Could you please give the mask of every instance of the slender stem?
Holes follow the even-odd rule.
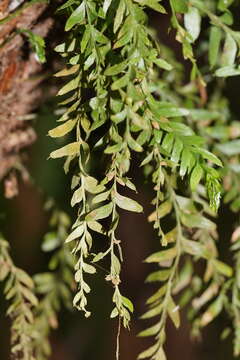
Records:
[[[116,348],[116,360],[119,360],[120,358],[120,341],[121,325],[121,319],[122,318],[118,317],[118,326],[117,333]]]

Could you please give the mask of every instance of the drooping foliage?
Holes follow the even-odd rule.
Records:
[[[129,176],[135,166],[140,177],[147,180],[154,192],[154,197],[151,201],[152,213],[144,215],[156,231],[159,239],[159,251],[149,255],[144,261],[156,264],[156,270],[148,275],[146,282],[159,284],[151,297],[146,300],[146,310],[141,319],[153,319],[153,325],[140,332],[139,336],[150,336],[154,338],[152,346],[140,353],[139,359],[165,360],[166,356],[164,346],[166,339],[166,324],[169,318],[179,329],[181,308],[188,305],[194,336],[198,333],[224,310],[231,317],[232,329],[224,329],[223,336],[232,331],[235,356],[240,355],[240,339],[238,327],[240,314],[239,291],[239,256],[240,232],[238,226],[232,236],[233,263],[231,267],[219,259],[217,245],[218,235],[215,220],[221,199],[230,205],[231,211],[239,211],[240,204],[239,191],[239,123],[235,121],[224,92],[227,77],[240,75],[237,59],[240,45],[240,32],[236,31],[231,10],[239,6],[237,1],[170,0],[165,2],[157,0],[67,0],[58,8],[58,19],[64,18],[66,37],[55,49],[66,65],[55,76],[62,79],[64,83],[58,93],[59,104],[62,115],[58,120],[60,124],[49,132],[50,137],[67,139],[64,145],[50,154],[51,159],[64,158],[64,170],[72,175],[71,187],[72,191],[71,205],[75,210],[76,215],[70,232],[65,236],[66,222],[63,214],[58,215],[57,225],[61,227],[61,221],[65,222],[63,234],[60,230],[59,239],[67,243],[65,251],[62,245],[60,252],[71,251],[74,259],[75,280],[77,287],[72,305],[84,312],[86,317],[92,315],[88,305],[89,273],[93,277],[102,261],[110,266],[105,280],[113,289],[112,299],[113,307],[109,313],[111,318],[118,317],[123,326],[128,328],[133,308],[132,301],[121,291],[121,267],[124,257],[117,231],[121,219],[119,210],[141,213],[145,210],[136,200],[137,187]],[[43,274],[36,278],[37,289],[44,295],[36,309],[35,328],[39,329],[38,339],[47,338],[50,329],[45,319],[49,310],[54,316],[59,307],[46,289],[51,284],[54,297],[69,299],[70,274],[66,279],[62,272],[57,275],[63,283],[57,290],[53,278],[56,274]],[[152,11],[168,19],[168,25],[162,29],[165,38],[174,34],[175,40],[181,47],[181,56],[160,40],[149,22]],[[48,250],[60,245],[50,233],[43,245]],[[63,272],[71,270],[71,261],[59,254],[59,261]],[[96,252],[95,233],[100,233],[106,240],[101,251]],[[38,359],[45,359],[48,354],[48,347],[42,350],[40,345]],[[198,262],[205,265],[202,274],[197,271]],[[132,193],[132,197],[126,197],[126,189]]]

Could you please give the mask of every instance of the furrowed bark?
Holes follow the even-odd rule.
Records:
[[[45,37],[52,25],[52,20],[43,15],[47,7],[46,3],[40,2],[24,8],[28,2],[19,0],[2,0],[0,3],[0,180],[5,179],[5,184],[9,189],[9,182],[13,177],[11,172],[13,168],[17,168],[24,160],[24,152],[36,139],[36,134],[29,120],[29,115],[40,104],[42,92],[40,84],[42,80],[40,73],[43,67],[38,61],[29,44],[25,36],[19,33],[18,30],[23,29],[31,30],[35,34]],[[6,197],[12,197],[14,192],[5,190]],[[16,10],[18,13],[15,17]]]

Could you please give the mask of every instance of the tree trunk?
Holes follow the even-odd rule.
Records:
[[[25,36],[19,33],[18,29],[26,29],[45,38],[52,24],[52,20],[43,15],[47,6],[46,3],[40,2],[32,4],[22,0],[0,0],[0,180],[4,178],[5,184],[5,196],[10,197],[15,195],[17,191],[16,180],[13,169],[20,168],[24,160],[24,150],[32,144],[36,140],[36,135],[29,121],[29,114],[38,106],[41,97],[40,76],[32,76],[39,73],[42,67],[32,50]]]

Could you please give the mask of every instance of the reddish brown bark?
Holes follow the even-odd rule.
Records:
[[[47,5],[43,3],[36,3],[24,9],[22,6],[28,2],[24,1],[17,10],[23,9],[18,15],[13,17],[9,17],[8,20],[0,25],[0,180],[5,177],[10,176],[6,183],[9,188],[9,182],[12,177],[11,169],[18,166],[23,160],[23,151],[35,141],[36,135],[29,121],[27,121],[27,115],[33,111],[38,105],[41,98],[41,88],[39,85],[41,81],[41,76],[34,76],[40,73],[42,67],[37,60],[35,55],[27,43],[27,38],[17,32],[18,29],[28,29],[35,33],[44,37],[46,36],[52,24],[52,19],[39,20],[46,9]],[[16,6],[16,0],[0,0],[0,19],[6,19],[9,15],[13,14],[16,9],[11,12],[11,8]],[[13,192],[6,192],[7,197]]]

